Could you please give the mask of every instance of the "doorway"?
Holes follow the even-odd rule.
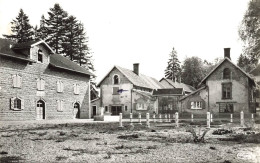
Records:
[[[122,113],[122,106],[112,106],[111,108],[111,112],[112,114],[110,115],[119,115],[119,113]]]
[[[92,118],[97,115],[97,108],[96,110],[97,107],[96,106],[92,106]]]
[[[45,119],[45,102],[43,100],[39,100],[38,102],[37,100],[36,114],[36,119],[39,120]]]
[[[80,105],[77,101],[75,104],[74,102],[74,118],[78,118],[76,119],[80,118]]]

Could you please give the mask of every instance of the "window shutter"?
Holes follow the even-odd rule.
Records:
[[[16,82],[17,85],[15,85],[19,88],[21,88],[21,76],[17,75],[16,78],[17,79]]]
[[[60,109],[60,103],[58,99],[57,101],[57,111],[61,110]]]
[[[13,87],[16,87],[16,75],[12,75],[13,85]]]
[[[24,108],[24,99],[21,99],[21,110],[25,109]]]
[[[77,90],[77,94],[79,94],[80,89],[79,88],[79,84],[76,85]]]
[[[203,99],[201,102],[202,102],[202,109],[206,109],[206,103]]]
[[[10,109],[14,109],[14,103],[15,97],[12,97],[10,100]]]
[[[73,84],[74,90],[74,94],[76,94],[76,84]]]
[[[60,111],[62,111],[64,107],[64,101],[62,99],[60,102]]]
[[[137,108],[137,103],[133,103],[133,107],[135,111]]]
[[[41,81],[41,90],[45,90],[45,82],[42,78]]]
[[[60,92],[60,83],[61,82],[57,81],[57,92]]]
[[[36,82],[37,82],[37,90],[40,90],[40,80],[38,78]]]
[[[60,92],[63,92],[64,86],[62,81],[60,81]]]

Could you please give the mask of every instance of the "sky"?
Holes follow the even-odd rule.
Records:
[[[133,63],[139,63],[139,72],[148,76],[154,77],[159,81],[164,75],[164,71],[167,65],[170,53],[173,47],[177,52],[178,58],[182,62],[188,57],[197,56],[203,60],[205,59],[212,62],[216,57],[223,57],[224,53],[224,48],[231,48],[231,58],[234,63],[237,63],[238,56],[242,53],[243,42],[239,40],[238,30],[247,7],[249,0],[187,0],[183,1],[179,0],[72,0],[46,0],[42,1],[30,0],[0,0],[0,36],[10,33],[10,22],[17,16],[21,7],[29,17],[31,26],[40,25],[41,14],[48,18],[47,12],[57,3],[70,15],[74,16],[83,23],[89,39],[89,46],[93,55],[95,69],[95,73],[97,77],[96,82],[98,83],[111,69],[115,65],[130,69],[133,69]]]

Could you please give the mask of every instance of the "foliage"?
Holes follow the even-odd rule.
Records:
[[[35,38],[39,40],[45,40],[48,36],[48,30],[45,17],[44,16],[43,14],[40,21],[40,25],[39,30],[36,25],[35,30]]]
[[[243,52],[240,56],[238,60],[238,65],[242,68],[247,72],[253,69],[256,65],[257,64],[260,57],[260,1],[256,0],[249,2],[247,11],[244,15],[241,25],[239,29],[239,34],[240,38],[244,43]]]
[[[11,22],[12,26],[11,28],[12,34],[8,35],[2,35],[5,37],[13,40],[19,43],[26,42],[33,40],[33,35],[34,35],[32,26],[30,25],[28,16],[26,15],[22,9],[21,8],[16,19]]]
[[[196,57],[192,57],[190,58],[186,58],[184,61],[182,68],[182,79],[184,83],[190,85],[194,87],[197,87],[198,85],[205,76],[206,74],[204,70],[204,66],[202,60],[200,58]]]
[[[177,56],[177,52],[174,48],[173,46],[173,48],[170,54],[169,53],[170,58],[168,62],[168,64],[165,71],[165,76],[167,79],[171,79],[173,81],[177,81],[177,80],[180,76],[181,74],[180,61],[179,61]]]

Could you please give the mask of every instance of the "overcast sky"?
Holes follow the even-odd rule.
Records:
[[[0,0],[0,35],[7,34],[10,30],[10,23],[18,14],[20,7],[29,17],[31,25],[38,25],[42,14],[47,18],[49,9],[53,7],[55,3],[59,3],[61,7],[71,15],[75,16],[83,23],[89,39],[89,45],[92,50],[98,83],[115,64],[132,70],[132,63],[140,63],[140,73],[154,77],[159,80],[164,76],[164,72],[173,46],[176,50],[180,61],[183,61],[186,57],[197,56],[204,60],[212,61],[218,57],[223,57],[224,52],[223,48],[227,47],[231,47],[231,59],[236,63],[239,55],[242,51],[242,43],[239,39],[238,32],[238,28],[245,12],[247,7],[248,0],[163,0],[64,0]]]

